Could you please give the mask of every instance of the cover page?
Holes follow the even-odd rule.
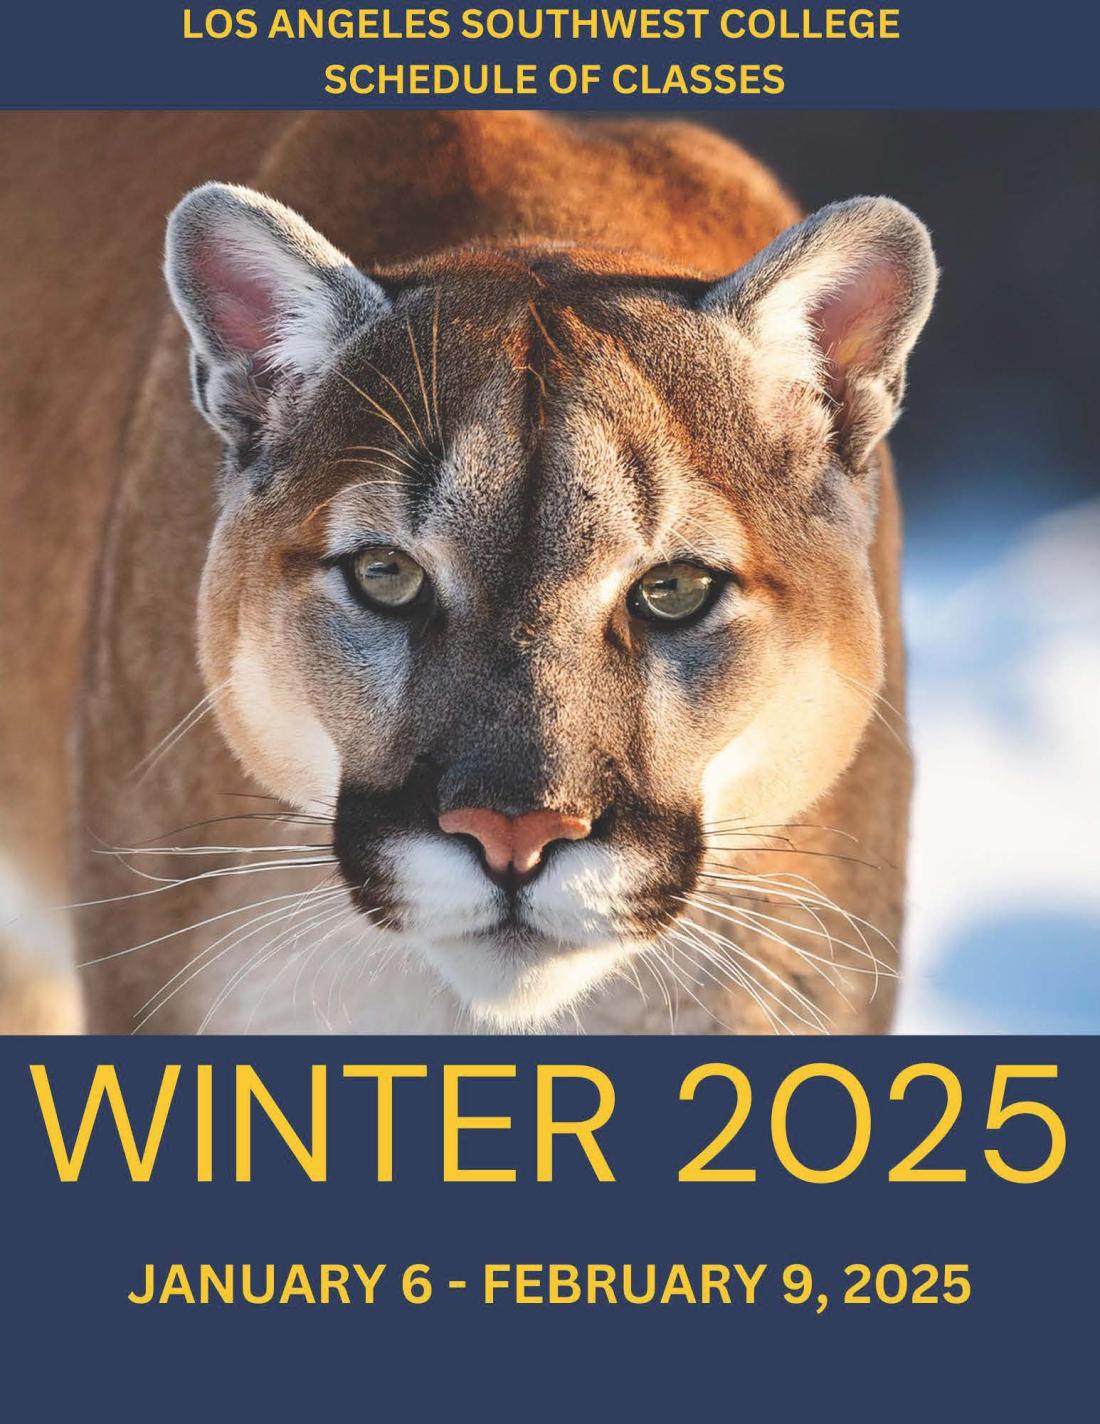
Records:
[[[1100,158],[1095,14],[1061,2],[1019,13],[983,0],[899,0],[895,5],[218,7],[145,0],[57,1],[5,15],[0,81],[0,1329],[9,1418],[431,1418],[443,1409],[484,1418],[1075,1418],[1093,1394],[1100,1005],[1100,426],[1097,361]]]

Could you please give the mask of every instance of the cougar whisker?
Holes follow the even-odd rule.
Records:
[[[901,714],[884,698],[849,676],[838,671],[837,676],[840,681],[862,696],[870,712],[879,722],[902,749],[908,752],[910,748],[907,737],[903,736],[887,718],[876,704],[880,702],[901,720]]]
[[[217,867],[191,876],[169,877],[155,875],[129,863],[124,855],[111,852],[104,853],[111,854],[133,874],[144,880],[161,884],[166,887],[175,888],[208,880],[225,879],[264,873],[274,870],[308,868],[336,863],[336,858],[331,856],[268,861],[258,863]]]
[[[768,887],[771,894],[778,895],[781,902],[792,903],[805,910],[811,907],[838,915],[854,932],[862,948],[851,946],[856,951],[885,968],[884,962],[877,959],[863,930],[864,925],[896,952],[895,948],[886,936],[868,921],[863,920],[821,894],[811,882],[805,881],[803,887],[777,886],[770,876],[742,878],[736,877],[730,878],[711,874],[707,877],[741,886],[751,885],[755,879],[766,879],[771,882]]]
[[[203,958],[231,938],[255,927],[260,928],[272,923],[279,923],[298,912],[298,906],[277,906],[252,917],[241,925],[234,925],[210,945],[200,950],[170,976],[135,1012],[133,1017],[137,1017],[147,1009],[199,960]]]
[[[217,855],[242,855],[269,854],[283,852],[301,855],[311,851],[332,849],[323,843],[294,844],[278,843],[263,846],[217,844],[190,846],[156,846],[150,845],[104,848],[96,849],[91,853],[119,858],[137,856],[160,857],[207,857]]]
[[[425,378],[414,334],[411,319],[406,317],[406,326],[411,352],[415,366],[424,408],[425,421],[429,434],[435,439],[435,433],[432,428],[432,414],[429,404]],[[440,448],[439,453],[443,453]]]
[[[275,824],[295,825],[330,828],[334,822],[329,817],[313,816],[303,813],[247,812],[214,817],[185,824],[146,838],[144,845],[148,847],[154,846],[157,842],[168,838],[182,835],[191,830],[202,829],[221,824],[240,821],[260,821]]]
[[[776,830],[798,830],[802,829],[819,831],[840,836],[858,845],[858,838],[845,830],[819,823],[762,823],[755,825],[745,825],[746,818],[730,818],[726,820],[702,823],[703,831],[725,827],[739,827],[746,832]]]
[[[663,961],[676,982],[716,1025],[724,1031],[732,1034],[736,1033],[735,1027],[719,1017],[691,988],[690,977],[685,974],[681,966],[674,963],[674,951],[663,955]],[[666,944],[666,950],[673,948]]]
[[[716,846],[712,848],[728,854],[746,854],[755,852],[773,854],[791,854],[831,860],[860,866],[875,871],[883,871],[883,866],[855,856],[824,851],[807,849],[791,846],[789,848],[761,845],[757,846],[730,847]],[[709,832],[703,839],[709,844],[713,836],[739,835],[743,833],[734,831]]]
[[[437,287],[433,304],[431,355],[431,383],[432,405],[441,454],[444,448],[444,443],[438,396],[438,363],[439,323],[441,303],[441,293]]]
[[[654,951],[650,947],[639,956],[639,961],[656,983],[668,1013],[670,1035],[675,1033],[675,1017],[672,1000],[668,987],[655,966],[650,961],[649,957]]]
[[[297,964],[300,958],[307,950],[297,951],[292,949],[291,953],[284,957],[284,962],[272,979],[268,980],[264,986],[246,1021],[246,1033],[251,1031],[251,1027],[270,992],[281,979],[283,975],[292,965]],[[262,967],[271,961],[285,946],[285,940],[280,944],[266,947],[269,951],[257,967]],[[365,916],[368,922],[377,911],[369,911]],[[300,931],[291,942],[295,945],[302,935]]]
[[[803,887],[801,893],[804,897],[808,895],[814,903],[839,915],[850,925],[870,954],[870,949],[861,929],[866,928],[897,954],[897,946],[881,929],[868,920],[841,906],[824,894],[816,884],[801,874],[791,871],[754,873],[752,879],[769,882],[771,893],[798,893],[799,884]]]
[[[364,360],[364,364],[380,378],[396,397],[406,414],[416,434],[419,447],[425,451],[429,448],[415,415],[410,405],[403,394],[391,378],[384,373],[373,363],[368,360]]]
[[[294,980],[291,998],[292,1011],[296,1023],[298,1018],[298,999],[301,982],[304,972],[321,946],[327,941],[336,930],[336,925],[325,934],[313,942],[304,956]],[[353,910],[348,913],[353,915],[359,913]]]
[[[331,902],[318,912],[315,901],[303,905],[301,909],[316,911],[303,922],[290,924],[278,933],[275,940],[260,945],[230,977],[218,992],[200,1022],[196,1033],[201,1036],[212,1022],[218,1011],[250,974],[277,954],[290,942],[296,943],[299,938],[310,929],[317,930],[333,922],[350,924],[355,918],[355,913],[345,902],[332,907]],[[301,913],[297,907],[291,915]]]
[[[130,775],[140,786],[159,762],[201,721],[213,710],[219,697],[232,683],[231,676],[207,692],[131,770]]]
[[[747,909],[739,911],[720,902],[723,908],[731,911],[732,921],[749,930],[754,930],[785,945],[806,960],[834,968],[840,972],[873,976],[874,982],[871,993],[872,999],[877,990],[880,977],[897,978],[896,972],[883,961],[871,955],[872,968],[867,968],[857,965],[837,965],[834,956],[826,959],[803,947],[794,945],[764,927],[760,922],[781,925],[792,932],[825,938],[832,947],[838,945],[862,956],[866,956],[866,950],[846,940],[840,939],[827,932],[803,926],[791,926],[788,922]],[[716,909],[715,902],[703,898],[700,903]]]
[[[74,967],[78,969],[86,968],[135,953],[184,934],[191,933],[208,925],[230,917],[280,901],[300,898],[300,891],[271,897],[227,910],[194,923],[179,927],[136,945],[101,956],[77,963]]]
[[[819,934],[829,943],[830,956],[833,957],[835,940],[821,915],[814,906],[801,901],[793,907],[809,917],[817,927]],[[750,904],[765,904],[773,908],[782,908],[791,902],[775,901],[763,896],[741,892],[725,890],[721,892],[723,896],[723,902],[734,901]],[[727,875],[717,874],[703,870],[699,874],[699,878],[717,881],[721,884],[738,882]]]
[[[337,369],[335,374],[353,390],[383,419],[395,430],[409,449],[415,453],[419,447],[394,417],[387,410],[343,372]]]
[[[726,951],[731,952],[777,983],[810,1013],[812,1018],[807,1020],[741,965],[727,960],[728,967],[738,969],[739,973],[751,982],[762,995],[771,999],[805,1026],[824,1031],[829,1023],[828,1017],[811,999],[786,980],[774,970],[727,936],[721,935],[696,921],[682,921],[681,925],[688,925],[694,934],[707,936]],[[697,948],[703,953],[708,947],[697,940]]]
[[[330,899],[333,892],[319,890],[314,899],[309,892],[300,898],[299,905],[279,908],[254,917],[241,925],[234,926],[210,945],[201,950],[165,982],[137,1012],[134,1017],[153,1005],[132,1031],[137,1032],[179,992],[213,964],[253,936],[291,919],[303,909],[314,909],[318,901]],[[226,946],[214,954],[222,944]],[[194,969],[193,973],[187,975],[189,969]],[[186,974],[182,982],[176,983]]]
[[[367,444],[354,444],[343,447],[342,453],[354,453],[358,452],[379,454],[383,456],[389,461],[395,461],[409,471],[415,474],[418,468],[416,462],[394,450],[385,447]]]

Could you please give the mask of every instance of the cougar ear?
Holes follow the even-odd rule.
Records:
[[[904,387],[906,361],[930,313],[938,272],[927,228],[912,212],[892,199],[862,197],[825,207],[776,239],[738,272],[714,285],[704,296],[703,308],[732,316],[781,381],[815,386],[829,401],[842,459],[859,468],[895,419]]]
[[[167,228],[165,269],[169,291],[192,340],[192,373],[195,401],[211,425],[234,446],[251,444],[276,403],[318,373],[340,340],[389,306],[384,292],[294,211],[251,189],[211,182],[188,193],[171,214]]]

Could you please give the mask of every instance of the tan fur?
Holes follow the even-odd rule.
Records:
[[[0,425],[5,453],[0,493],[0,676],[5,708],[0,745],[0,845],[47,902],[99,899],[143,888],[117,859],[95,855],[89,832],[111,845],[127,845],[203,819],[236,814],[235,794],[256,792],[207,717],[139,783],[132,769],[204,693],[195,657],[196,594],[210,539],[217,441],[191,409],[186,384],[186,342],[162,292],[159,265],[164,217],[185,189],[210,177],[250,183],[297,209],[363,268],[394,267],[467,242],[507,246],[519,239],[586,245],[615,271],[617,250],[643,254],[651,269],[719,276],[736,270],[799,215],[772,178],[742,151],[691,124],[614,121],[579,126],[534,115],[357,113],[344,115],[7,115],[0,118],[4,170],[0,305]],[[886,710],[869,720],[857,756],[804,820],[849,834],[852,860],[761,852],[738,860],[749,870],[810,877],[823,894],[896,941],[901,926],[910,766],[900,721]],[[77,956],[83,962],[149,940],[242,903],[238,883],[213,881],[75,913]],[[192,952],[169,940],[167,954],[134,953],[82,972],[88,1024],[94,1030],[129,1031],[143,1003]],[[883,703],[903,708],[903,658],[898,613],[899,516],[885,448],[877,457],[878,515],[871,558],[885,664]],[[759,937],[751,951],[818,1004],[836,1031],[883,1031],[894,999],[887,981],[869,998],[870,978],[859,978],[849,1006],[780,947]],[[18,923],[7,932],[13,989],[0,1000],[0,1027],[38,1030],[50,1020],[49,989],[29,986]],[[750,998],[706,988],[704,1017],[686,1003],[683,1027],[764,1031],[768,1020]],[[662,1031],[660,1011],[609,998],[594,1005],[591,1024],[623,1031]],[[183,992],[148,1024],[152,1031],[192,1030],[210,997]],[[241,821],[229,837],[240,844],[297,839],[301,832]],[[242,880],[250,899],[297,889],[302,883],[275,875]],[[789,832],[805,852],[836,852],[829,830]],[[60,1027],[75,1021],[63,995],[52,1018]],[[216,629],[207,635],[206,663],[218,662]],[[225,552],[243,579],[242,548]],[[878,647],[860,652],[865,669],[878,660]],[[877,956],[892,960],[884,939],[875,940]],[[858,955],[837,948],[838,960],[858,964]]]

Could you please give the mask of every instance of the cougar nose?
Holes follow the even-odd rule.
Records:
[[[486,808],[461,808],[439,815],[438,824],[445,833],[470,836],[481,844],[487,868],[496,877],[512,875],[522,883],[537,874],[544,848],[552,842],[563,840],[577,841],[586,838],[591,830],[591,821],[585,818],[565,815],[551,810],[539,810],[512,817]]]

